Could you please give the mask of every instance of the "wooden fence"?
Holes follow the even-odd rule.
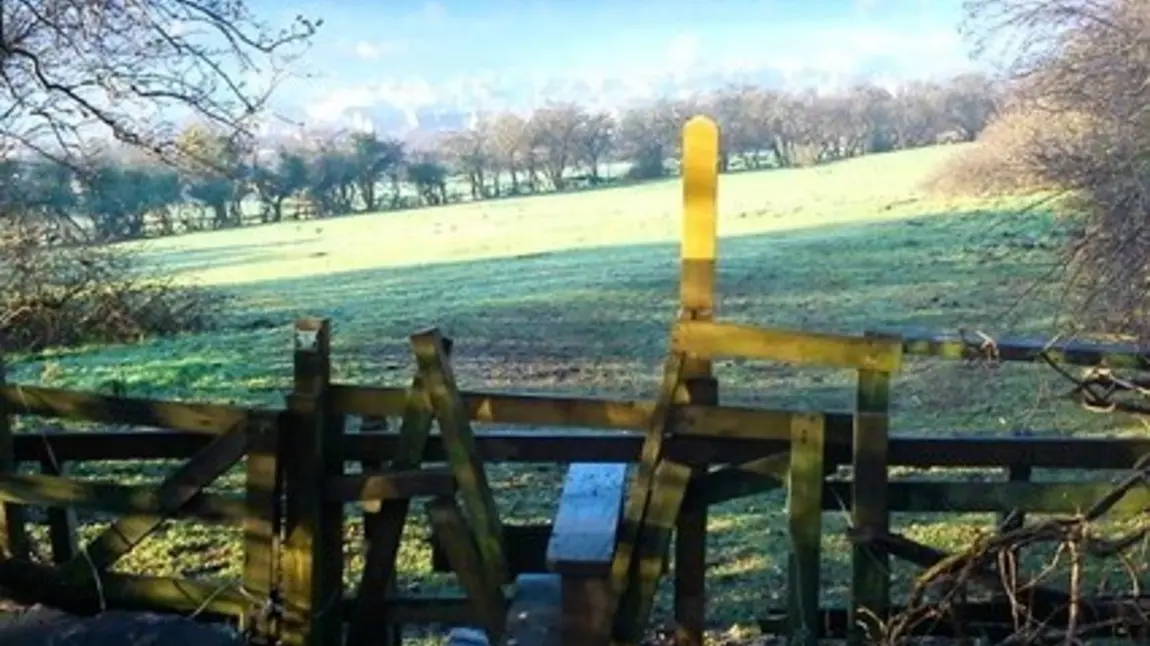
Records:
[[[891,611],[890,555],[928,566],[946,555],[890,534],[891,512],[999,512],[1018,522],[1019,513],[1079,513],[1112,491],[1106,482],[1030,482],[1031,469],[1129,469],[1150,452],[1150,439],[891,437],[888,433],[890,381],[908,354],[963,360],[992,352],[996,360],[1147,369],[1150,354],[1135,347],[980,340],[871,334],[854,337],[727,324],[714,319],[717,129],[707,119],[693,119],[684,130],[685,221],[682,270],[682,314],[674,324],[661,389],[653,400],[529,396],[459,390],[450,367],[451,341],[432,329],[410,337],[417,368],[409,388],[390,388],[332,382],[328,320],[301,320],[295,330],[294,385],[282,410],[116,397],[5,383],[0,369],[0,585],[22,596],[86,612],[107,605],[234,618],[255,638],[291,644],[396,644],[399,625],[429,623],[479,625],[494,639],[514,636],[518,644],[636,642],[648,622],[657,582],[672,563],[677,643],[701,645],[706,605],[704,588],[707,507],[734,498],[785,486],[791,540],[786,607],[762,619],[762,626],[808,644],[833,633],[861,642],[863,610],[881,617]],[[857,372],[856,409],[844,412],[775,410],[721,405],[710,361],[719,356],[844,368]],[[167,519],[179,516],[244,529],[243,581],[224,583],[113,573],[115,564]],[[510,526],[494,504],[484,467],[497,461],[572,464],[554,523],[540,529]],[[413,597],[397,592],[393,583],[400,537],[414,498],[425,501],[438,557],[467,594],[459,597]],[[857,541],[852,557],[851,608],[825,609],[820,599],[822,517],[832,503],[848,507]],[[68,478],[67,467],[80,461],[184,459],[156,488]],[[344,590],[342,546],[347,505],[361,505],[365,514],[365,568],[356,590]],[[895,466],[1002,468],[1007,482],[889,481]],[[123,432],[13,433],[12,416],[32,416],[141,427]],[[47,507],[52,564],[32,560],[25,513],[27,506]],[[80,508],[118,514],[121,518],[80,550],[73,513]],[[213,481],[243,460],[246,492],[233,497],[204,491]],[[1133,487],[1111,509],[1117,517],[1150,511],[1150,491]],[[345,432],[349,416],[393,422],[383,431]],[[523,425],[547,430],[473,432],[473,424]],[[1090,611],[1121,614],[1129,625],[1131,609],[1116,602]],[[849,482],[826,478],[841,465],[852,468]],[[563,428],[616,430],[624,433],[573,435]],[[17,465],[40,464],[38,475],[17,473]]]

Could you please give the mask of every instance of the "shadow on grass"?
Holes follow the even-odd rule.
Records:
[[[326,316],[334,321],[335,375],[341,381],[396,385],[406,384],[413,368],[407,336],[420,329],[436,325],[457,341],[456,366],[463,387],[635,397],[654,394],[678,302],[678,244],[645,244],[536,254],[514,258],[379,269],[252,283],[233,288],[244,308],[233,313],[226,328],[214,334],[150,340],[139,345],[105,347],[53,357],[54,368],[45,371],[45,360],[19,362],[13,378],[35,383],[51,375],[54,386],[92,388],[117,379],[133,394],[276,404],[290,380],[290,327],[300,316]],[[1021,218],[973,210],[872,224],[825,227],[720,240],[718,314],[721,320],[849,333],[871,329],[947,331],[959,327],[1003,331],[1005,311],[1013,307],[1014,327],[1037,330],[1049,313],[1047,302],[1036,297],[1018,306],[1019,295],[1035,283],[1053,260],[1043,233],[1052,227],[1052,215],[1041,213]],[[722,360],[716,366],[725,401],[776,407],[852,408],[853,374]],[[1007,396],[1005,405],[972,403],[964,396],[943,402],[937,373],[928,383],[911,371],[896,387],[897,410],[928,409],[895,424],[903,428],[932,424],[972,428],[970,417],[1014,416],[1017,397]],[[988,382],[982,374],[957,374],[956,381],[975,386]],[[939,369],[956,373],[954,364]]]
[[[291,324],[301,315],[333,318],[336,379],[361,383],[406,385],[413,369],[407,337],[418,329],[435,325],[457,340],[455,363],[462,387],[648,397],[655,391],[678,301],[678,244],[651,244],[549,253],[507,259],[393,268],[249,284],[235,289],[246,309],[233,314],[232,327],[210,335],[192,335],[21,361],[12,368],[14,381],[91,389],[117,378],[132,395],[280,404],[290,382]],[[1005,311],[1040,277],[1052,260],[1044,232],[1051,224],[1048,213],[1005,222],[1000,214],[967,211],[878,224],[833,227],[723,239],[719,248],[719,317],[725,320],[853,333],[869,329],[951,331],[960,325],[1002,331]],[[1008,433],[1020,426],[1070,433],[1088,428],[1079,417],[1054,418],[1055,411],[1027,412],[1038,391],[1034,370],[936,364],[926,373],[915,363],[895,385],[895,429],[934,433]],[[776,492],[724,504],[711,510],[709,586],[712,626],[749,621],[781,603],[787,550],[782,493]],[[725,402],[792,408],[851,409],[855,377],[848,373],[723,361],[716,366]],[[551,517],[561,472],[529,467],[490,469],[502,510],[510,519],[533,520]],[[829,602],[843,602],[848,561],[841,514],[826,515],[824,582]],[[172,569],[201,567],[203,542],[182,543],[176,533],[156,540],[156,552],[139,551],[140,567],[161,561]],[[942,517],[910,528],[940,548],[969,541],[971,524]],[[429,586],[426,546],[409,540],[402,555],[407,586]],[[1013,310],[1014,326],[1038,330],[1049,314],[1045,300],[1038,297]],[[232,564],[235,540],[205,537]],[[271,320],[273,327],[253,330],[248,323],[255,318]],[[667,617],[668,591],[664,587],[658,616]],[[410,525],[412,535],[426,531],[419,520]]]

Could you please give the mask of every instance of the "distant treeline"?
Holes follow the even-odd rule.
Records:
[[[326,134],[268,150],[265,143],[199,125],[180,133],[179,149],[188,162],[179,169],[151,161],[136,152],[110,149],[82,165],[9,161],[0,166],[7,210],[46,219],[91,240],[112,241],[296,219],[316,218],[575,189],[614,183],[655,179],[675,173],[681,125],[690,116],[704,113],[716,118],[722,129],[721,171],[804,166],[880,152],[974,139],[995,115],[1001,102],[1001,89],[987,77],[969,73],[942,83],[911,82],[892,91],[865,83],[836,94],[792,93],[757,87],[734,87],[690,100],[665,100],[628,110],[617,117],[571,104],[552,104],[525,117],[510,113],[489,116],[473,129],[444,134],[433,143],[419,146],[365,132]]]

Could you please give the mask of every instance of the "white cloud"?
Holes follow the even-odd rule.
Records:
[[[672,38],[666,49],[665,60],[667,66],[677,73],[688,70],[698,61],[700,46],[699,38],[695,34],[687,33],[681,33]]]
[[[407,43],[404,41],[382,41],[378,42],[360,41],[353,46],[352,51],[357,58],[367,61],[372,61],[387,57],[398,55],[407,52]]]
[[[493,110],[528,111],[554,100],[574,100],[596,109],[609,109],[668,96],[682,95],[727,82],[758,81],[774,77],[790,88],[812,87],[827,92],[847,86],[863,76],[886,87],[907,80],[953,73],[971,67],[958,35],[947,29],[896,30],[877,26],[825,27],[797,31],[772,41],[770,48],[737,40],[718,48],[689,31],[668,40],[660,62],[607,67],[591,66],[553,70],[489,70],[432,84],[423,79],[395,80],[325,90],[305,109],[310,119],[367,128],[364,123],[350,124],[350,113],[370,114],[370,110],[384,107],[402,112],[409,128],[418,126],[418,111],[428,108],[464,114]],[[363,41],[355,45],[355,54],[363,60],[373,60],[384,55],[384,43]]]

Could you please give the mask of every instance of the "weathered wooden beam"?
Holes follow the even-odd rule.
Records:
[[[95,393],[34,386],[0,384],[0,404],[12,414],[133,426],[141,426],[210,434],[226,433],[244,420],[253,410],[229,405],[166,401],[108,396]]]
[[[466,592],[474,612],[492,643],[501,643],[505,627],[507,605],[501,589],[503,581],[491,578],[493,574],[483,561],[482,555],[473,539],[473,533],[453,498],[437,498],[426,503],[426,509],[432,526],[439,538],[461,586]]]
[[[896,372],[901,364],[902,345],[878,338],[847,336],[794,330],[763,328],[735,324],[704,321],[678,321],[672,329],[672,346],[675,351],[715,358],[724,357],[777,361],[800,365],[875,370],[886,372]]]
[[[1142,455],[1150,454],[1150,438],[1128,437],[1065,438],[1061,437],[995,437],[990,431],[973,431],[961,437],[893,437],[890,441],[889,465],[893,466],[934,467],[1005,467],[1011,464],[1028,464],[1037,469],[1058,468],[1081,470],[1121,470],[1131,468]],[[52,454],[64,462],[74,462],[188,458],[212,440],[212,436],[174,431],[152,431],[102,432],[61,432],[44,435],[15,434],[16,457],[19,462],[37,462]],[[572,433],[559,430],[490,430],[476,436],[476,449],[485,462],[567,463],[572,462],[637,462],[643,440],[640,435],[627,433]],[[698,460],[716,464],[736,464],[787,450],[787,441],[724,437],[674,436],[666,440],[667,455],[677,461],[694,464]],[[387,460],[394,454],[399,437],[396,433],[348,433],[343,440],[347,460]],[[851,434],[853,416],[841,413],[827,414],[828,435]],[[852,461],[850,444],[838,445],[828,441],[827,463],[847,465]],[[431,436],[425,454],[427,461],[440,462],[446,459],[440,436]]]
[[[76,513],[74,507],[60,507],[52,506],[45,510],[47,520],[52,559],[54,564],[63,564],[75,557],[79,550],[78,537],[78,525]],[[50,459],[41,462],[41,473],[48,476],[67,477],[66,465]]]
[[[715,309],[718,203],[719,128],[713,120],[703,115],[689,119],[682,129],[682,175],[683,209],[679,319],[709,322],[714,319]],[[674,586],[675,643],[679,646],[702,646],[705,617],[705,583],[707,507],[699,506],[679,514],[676,528]],[[691,403],[714,405],[718,404],[718,386],[712,375],[712,363],[709,358],[688,355],[684,364],[683,377]],[[697,464],[696,475],[706,473],[707,465]]]
[[[422,380],[433,409],[446,450],[448,461],[455,475],[461,502],[467,514],[485,568],[492,579],[502,584],[511,582],[506,562],[502,528],[495,502],[482,461],[475,450],[475,441],[467,411],[460,396],[442,335],[435,328],[411,336],[411,344]]]
[[[78,582],[105,571],[153,532],[168,518],[183,507],[214,481],[242,459],[255,435],[263,426],[252,428],[247,424],[241,424],[231,432],[218,437],[207,447],[166,478],[156,489],[153,495],[157,509],[155,513],[134,514],[118,519],[87,545],[81,553],[61,568],[65,580]]]
[[[817,645],[817,627],[821,582],[821,553],[824,465],[824,423],[821,415],[811,414],[796,419],[791,446],[787,493],[791,547],[788,563],[787,595],[788,599],[790,644]]]
[[[667,433],[671,410],[680,387],[685,355],[672,353],[666,360],[656,407],[648,421],[649,426],[644,440],[638,465],[627,495],[619,537],[612,563],[610,578],[611,589],[616,605],[632,582],[632,562],[636,553],[652,491],[656,470],[663,457],[663,444]]]
[[[27,558],[30,548],[30,541],[27,531],[25,510],[13,504],[0,504],[0,560],[11,558]],[[0,399],[0,477],[15,473],[17,466],[15,454],[15,431],[12,421],[12,416],[16,410],[8,401]],[[0,346],[0,391],[6,390],[6,368],[3,349]]]
[[[525,395],[476,391],[461,391],[461,396],[469,419],[474,422],[543,427],[569,427],[644,431],[658,402],[652,401]],[[675,411],[671,419],[676,434],[716,437],[738,437],[787,440],[790,422],[796,411],[700,405],[683,405]],[[335,409],[346,414],[365,415],[402,414],[402,402],[408,389],[334,385]],[[831,426],[830,436],[845,444],[850,442],[851,413],[841,413],[841,423]]]
[[[634,572],[619,604],[614,626],[613,636],[616,641],[626,644],[638,644],[642,640],[653,607],[658,581],[664,569],[664,565],[683,499],[691,477],[692,468],[664,459],[656,468],[653,480],[651,498],[637,542],[633,567]]]
[[[567,471],[547,550],[547,564],[550,571],[571,576],[603,576],[608,575],[616,544],[627,478],[627,464],[573,464]]]
[[[1136,344],[1112,343],[1081,341],[1053,341],[1042,339],[1026,339],[1005,337],[1000,339],[993,339],[994,360],[1013,362],[1034,362],[1043,361],[1043,355],[1058,363],[1082,366],[1095,366],[1104,365],[1112,368],[1142,370],[1150,370],[1150,349]],[[909,355],[949,359],[962,359],[984,356],[985,351],[979,349],[986,341],[981,338],[962,338],[952,335],[924,335],[902,334],[904,352]]]
[[[852,513],[852,527],[871,527],[885,534],[889,529],[889,513],[887,507],[889,432],[890,373],[870,370],[860,370],[857,377],[856,408],[860,415],[856,418],[853,441]],[[856,628],[851,635],[851,643],[856,646],[862,646],[878,626],[873,625],[874,621],[885,622],[890,601],[890,569],[887,555],[864,544],[854,546],[852,553],[851,611]],[[898,338],[891,338],[891,342],[899,342]]]
[[[0,476],[0,500],[18,505],[52,507],[66,507],[115,514],[149,514],[160,513],[162,508],[154,486],[126,485],[105,482],[76,480],[66,477],[22,474],[16,475]],[[242,523],[246,509],[242,499],[227,494],[198,494],[171,517],[178,518],[194,518],[208,523],[229,526],[237,526]]]
[[[252,421],[254,436],[250,442],[245,468],[245,501],[247,512],[243,525],[244,538],[243,557],[243,589],[254,601],[253,605],[266,605],[274,602],[273,596],[278,594],[280,571],[279,557],[282,546],[280,540],[283,521],[281,506],[282,476],[280,457],[282,449],[280,427],[287,421],[283,415],[266,415]],[[277,618],[270,613],[254,611],[245,618],[251,634],[273,643],[279,639],[280,626]]]
[[[342,620],[334,605],[343,595],[343,505],[337,501],[324,501],[323,486],[328,479],[342,475],[343,416],[333,414],[329,403],[331,327],[328,319],[301,319],[295,327],[294,386],[288,402],[288,422],[285,428],[289,463],[285,465],[286,525],[281,582],[284,602],[283,642],[291,646],[320,646],[337,643],[342,636]]]
[[[388,597],[395,579],[396,561],[407,516],[410,509],[410,498],[382,501],[378,509],[364,515],[365,544],[365,563],[358,591],[359,601],[348,628],[348,646],[367,646],[378,640],[380,634],[392,635],[377,610]],[[430,437],[433,415],[432,406],[420,378],[417,374],[407,396],[395,451],[391,455],[391,468],[396,469],[415,469],[420,465]],[[453,488],[455,474],[450,474]]]
[[[887,494],[889,510],[893,512],[938,513],[994,512],[1007,513],[1016,509],[1031,513],[1048,514],[1073,514],[1085,512],[1100,498],[1113,491],[1113,484],[1105,482],[938,482],[902,481],[890,483]],[[1107,517],[1114,520],[1137,516],[1150,510],[1150,486],[1132,488],[1108,513]],[[835,502],[827,508],[837,508],[840,500],[844,504],[853,504],[850,483],[833,482],[824,484],[825,495]]]

